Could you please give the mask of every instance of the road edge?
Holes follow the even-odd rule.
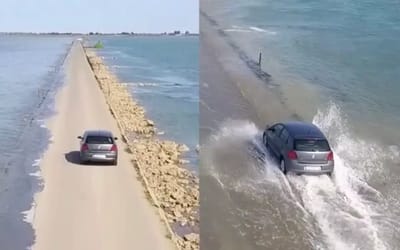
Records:
[[[157,209],[158,214],[165,225],[167,230],[168,236],[173,242],[177,249],[192,249],[194,250],[199,249],[199,244],[198,240],[183,237],[183,238],[178,235],[172,228],[166,212],[164,210],[159,200],[151,187],[148,179],[145,174],[144,168],[139,162],[134,159],[132,159],[133,166],[137,171],[145,189],[145,192],[149,195],[150,201]],[[132,145],[134,144],[131,140],[128,135],[126,135],[124,126],[120,122],[121,120],[113,106],[107,93],[110,94],[110,88],[107,90],[102,88],[100,80],[94,69],[89,57],[88,52],[84,46],[80,44],[85,54],[86,60],[91,69],[93,75],[97,82],[99,87],[103,94],[107,104],[110,112],[116,121],[121,134],[123,140],[126,144],[131,154],[133,154]],[[96,56],[96,52],[92,51]],[[132,95],[130,99],[133,99]]]

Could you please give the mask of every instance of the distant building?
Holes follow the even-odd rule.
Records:
[[[174,32],[167,34],[173,36],[179,35],[182,33],[178,30],[175,30]]]

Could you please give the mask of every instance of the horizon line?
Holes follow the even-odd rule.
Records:
[[[145,32],[125,31],[105,32],[94,31],[84,32],[64,31],[0,31],[0,33],[16,33],[37,34],[199,34],[199,32],[195,32],[187,30],[181,31],[183,30],[172,30],[174,31],[169,31],[149,32]]]
[[[187,31],[183,32],[181,31],[167,32],[29,32],[21,31],[23,32],[15,31],[10,32],[8,31],[0,31],[0,34],[10,34],[8,35],[16,34],[20,34],[41,35],[85,35],[89,36],[94,35],[173,35],[177,36],[182,35],[198,35],[201,33],[197,32],[191,32]]]

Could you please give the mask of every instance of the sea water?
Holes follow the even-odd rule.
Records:
[[[331,102],[340,107],[344,116],[350,117],[349,122],[353,129],[362,136],[392,144],[398,144],[400,136],[396,131],[400,124],[400,103],[399,99],[400,89],[398,82],[400,75],[400,25],[400,2],[387,0],[371,1],[332,1],[328,2],[314,1],[305,2],[296,0],[280,1],[239,1],[234,4],[223,3],[219,9],[219,19],[224,20],[226,31],[244,47],[250,57],[258,60],[259,52],[262,52],[262,68],[273,76],[277,81],[310,84],[320,92],[318,109],[329,109]]]
[[[278,248],[282,245],[293,247],[298,244],[311,245],[313,249],[396,249],[400,241],[399,219],[400,157],[399,143],[400,113],[400,45],[400,2],[385,0],[373,1],[306,1],[290,0],[284,1],[243,0],[235,1],[210,1],[201,8],[214,20],[213,25],[220,30],[221,37],[242,50],[241,58],[250,58],[257,63],[262,52],[261,69],[271,75],[264,83],[267,90],[271,81],[279,88],[287,108],[295,109],[299,119],[315,123],[328,137],[335,155],[335,172],[331,179],[325,176],[282,176],[275,165],[267,160],[264,164],[267,176],[258,183],[257,176],[243,180],[232,174],[235,162],[240,170],[246,169],[250,172],[256,165],[235,151],[220,146],[223,153],[229,152],[232,160],[218,158],[217,151],[210,154],[215,165],[212,173],[223,189],[219,194],[214,190],[207,194],[222,202],[227,197],[220,212],[208,211],[222,218],[228,209],[231,213],[227,217],[236,224],[224,224],[226,230],[244,236],[235,238],[235,246],[247,240],[246,249]],[[225,138],[228,142],[237,141],[245,136],[264,154],[268,155],[260,141],[261,131],[247,124],[251,122],[238,123],[221,125],[223,131],[236,131],[238,139]],[[273,106],[279,111],[279,103],[270,105],[271,99],[264,99],[266,104],[252,107],[255,111]],[[241,199],[233,200],[236,195]],[[249,100],[253,96],[244,96]],[[225,242],[231,242],[227,236]],[[225,142],[220,140],[218,146]],[[224,166],[229,169],[226,174]]]
[[[31,223],[34,217],[34,209],[33,196],[42,186],[39,167],[41,155],[47,146],[51,135],[44,125],[44,119],[48,118],[53,112],[53,102],[57,88],[63,81],[62,65],[72,40],[70,37],[61,37],[14,35],[0,35],[0,136],[1,140],[0,149],[0,244],[2,249],[25,249],[33,243],[34,235]]]
[[[190,161],[189,166],[197,170],[198,159],[196,149],[198,142],[198,100],[198,36],[192,36],[120,36],[104,36],[91,39],[92,43],[100,39],[105,48],[97,51],[100,56],[104,57],[105,62],[118,77],[122,83],[127,85],[133,96],[145,108],[147,117],[154,120],[162,138],[173,140],[187,145],[191,150],[184,156]]]

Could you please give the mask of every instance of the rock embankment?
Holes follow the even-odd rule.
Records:
[[[156,130],[154,122],[146,118],[145,111],[132,97],[126,86],[122,85],[97,55],[92,50],[86,49],[86,54],[89,62],[100,87],[104,94],[111,111],[118,122],[121,130],[127,142],[129,149],[133,156],[133,163],[138,171],[151,198],[154,205],[158,207],[161,216],[164,219],[171,234],[172,239],[176,242],[179,249],[199,249],[199,216],[198,212],[199,204],[199,182],[197,176],[181,165],[184,163],[180,158],[181,154],[188,150],[187,146],[170,141],[164,141],[157,138],[156,134]]]

